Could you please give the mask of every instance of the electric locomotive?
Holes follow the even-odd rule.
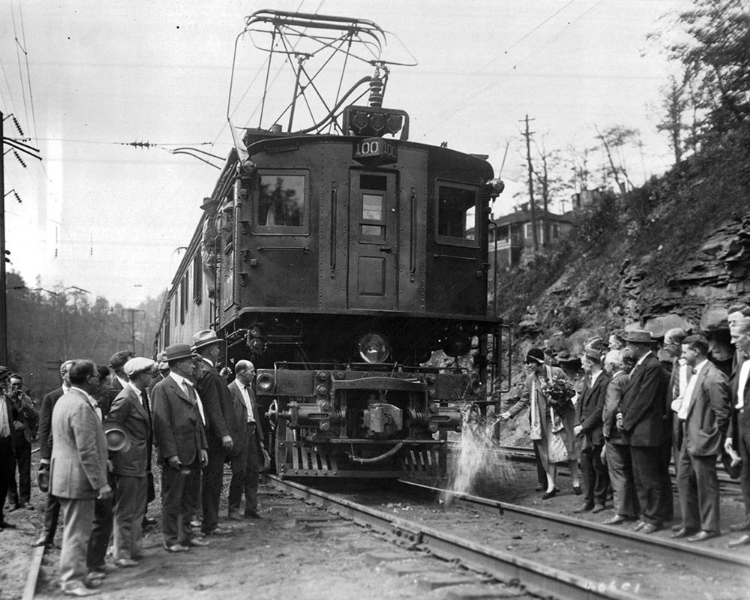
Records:
[[[446,432],[460,429],[464,407],[485,400],[491,384],[501,321],[487,312],[489,203],[503,190],[486,158],[409,140],[409,114],[403,110],[386,108],[382,102],[393,64],[381,56],[388,35],[374,23],[358,19],[263,10],[248,17],[238,41],[249,35],[255,48],[267,52],[266,87],[254,112],[261,115],[258,127],[236,127],[231,109],[228,116],[235,143],[212,193],[203,203],[203,216],[170,289],[158,346],[189,340],[193,333],[211,325],[226,342],[226,360],[229,365],[244,357],[256,364],[256,396],[267,419],[276,472],[283,477],[407,477],[432,479],[445,471]],[[341,75],[334,99],[322,102],[321,117],[313,116],[312,105],[322,92],[315,79],[324,69],[311,66],[315,59],[329,66],[336,59],[366,66],[368,72],[343,93]],[[269,111],[275,59],[281,54],[280,66],[291,69],[292,97],[264,127],[262,120]],[[435,364],[436,351],[453,359]],[[303,111],[313,124],[296,124]]]

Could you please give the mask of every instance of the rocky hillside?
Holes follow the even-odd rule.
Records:
[[[663,176],[621,197],[609,196],[582,218],[569,237],[554,248],[547,249],[517,271],[505,274],[498,300],[505,318],[516,329],[516,354],[519,359],[530,345],[545,343],[577,353],[586,337],[619,328],[640,326],[658,334],[678,325],[694,331],[725,327],[726,307],[739,300],[750,302],[750,126],[735,131],[711,149],[692,156]]]

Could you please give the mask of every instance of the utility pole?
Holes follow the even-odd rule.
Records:
[[[8,362],[8,348],[7,339],[8,335],[7,318],[7,290],[5,257],[5,199],[4,176],[4,132],[3,125],[4,115],[0,110],[0,365],[7,366]]]
[[[131,315],[131,330],[132,350],[134,354],[136,353],[135,342],[135,313],[144,313],[144,316],[146,311],[141,309],[123,309],[123,312],[129,312]],[[143,344],[142,346],[142,352],[143,350]]]
[[[528,173],[528,185],[529,191],[531,223],[534,255],[538,252],[539,248],[536,221],[536,217],[533,187],[533,169],[531,159],[530,142],[531,136],[533,132],[529,132],[529,116],[526,114],[525,121],[525,133],[523,134],[526,140]]]

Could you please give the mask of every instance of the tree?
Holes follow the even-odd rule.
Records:
[[[745,0],[693,0],[693,8],[680,14],[677,22],[684,28],[685,38],[668,44],[666,48],[669,58],[682,64],[687,75],[686,80],[692,87],[691,101],[697,118],[694,134],[704,140],[709,137],[714,139],[748,121],[750,117],[750,27],[750,16]]]
[[[661,107],[664,115],[661,122],[657,126],[657,131],[669,134],[670,145],[674,154],[675,164],[679,164],[682,160],[683,148],[683,133],[689,128],[684,123],[684,114],[690,99],[687,88],[687,74],[685,74],[680,82],[675,75],[670,75],[668,84],[660,89],[661,97]]]
[[[629,178],[622,153],[622,149],[627,145],[637,142],[639,134],[638,130],[615,125],[608,128],[602,132],[596,127],[597,137],[601,142],[607,157],[607,165],[604,169],[605,178],[610,175],[614,178],[620,193],[624,195],[629,186],[632,190],[633,185]]]

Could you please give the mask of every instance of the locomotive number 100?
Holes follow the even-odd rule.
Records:
[[[396,162],[398,158],[398,150],[396,145],[389,141],[383,138],[370,138],[356,143],[354,150],[354,159],[369,158],[378,158],[383,162]]]

